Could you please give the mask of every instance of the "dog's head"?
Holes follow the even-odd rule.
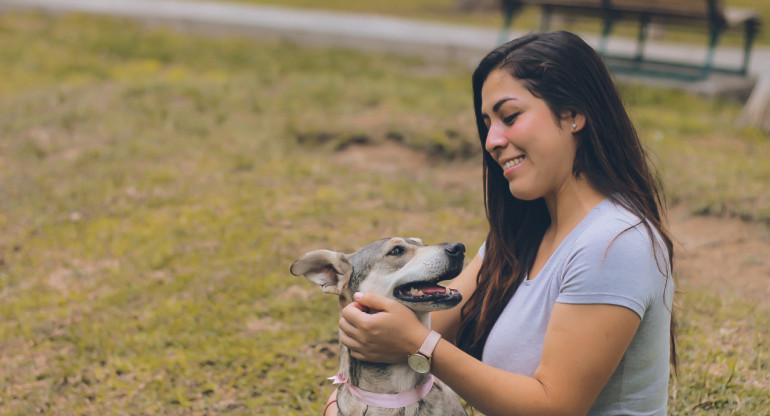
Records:
[[[325,250],[317,250],[306,253],[292,264],[290,271],[295,276],[303,275],[310,281],[319,285],[324,292],[339,295],[342,304],[350,303],[355,292],[373,292],[396,300],[417,312],[427,312],[446,309],[456,306],[463,299],[458,291],[447,287],[439,286],[438,282],[456,277],[463,268],[465,247],[460,243],[447,243],[435,245],[425,245],[420,239],[395,237],[376,241],[351,254],[347,254]]]

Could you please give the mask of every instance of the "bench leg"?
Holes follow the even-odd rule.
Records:
[[[711,25],[709,32],[709,47],[707,53],[706,59],[703,66],[701,76],[706,79],[709,75],[713,66],[714,57],[716,46],[718,42],[721,32],[720,28],[715,25]]]
[[[646,42],[650,17],[646,15],[642,15],[640,19],[640,25],[637,40],[637,48],[636,55],[634,59],[638,62],[642,62],[644,58],[644,47]]]
[[[500,45],[506,42],[510,34],[510,30],[515,12],[517,8],[509,1],[503,1],[502,3],[503,15],[504,19],[503,26],[499,35],[498,44]]]
[[[613,25],[614,21],[609,13],[605,13],[604,17],[603,28],[600,42],[598,51],[601,56],[605,56],[609,36],[611,32]]]

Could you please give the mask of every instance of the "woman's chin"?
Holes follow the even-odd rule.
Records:
[[[516,198],[520,200],[531,201],[537,199],[541,197],[541,195],[537,193],[530,189],[523,189],[520,187],[515,186],[511,182],[509,185],[509,189],[512,195]]]

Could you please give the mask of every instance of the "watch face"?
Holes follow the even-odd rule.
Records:
[[[408,365],[415,371],[419,373],[426,373],[430,371],[430,361],[424,356],[420,354],[413,354],[408,357]]]

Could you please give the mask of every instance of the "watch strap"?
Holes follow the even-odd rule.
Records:
[[[418,353],[430,359],[431,358],[436,347],[442,336],[437,332],[432,329],[417,352]]]

